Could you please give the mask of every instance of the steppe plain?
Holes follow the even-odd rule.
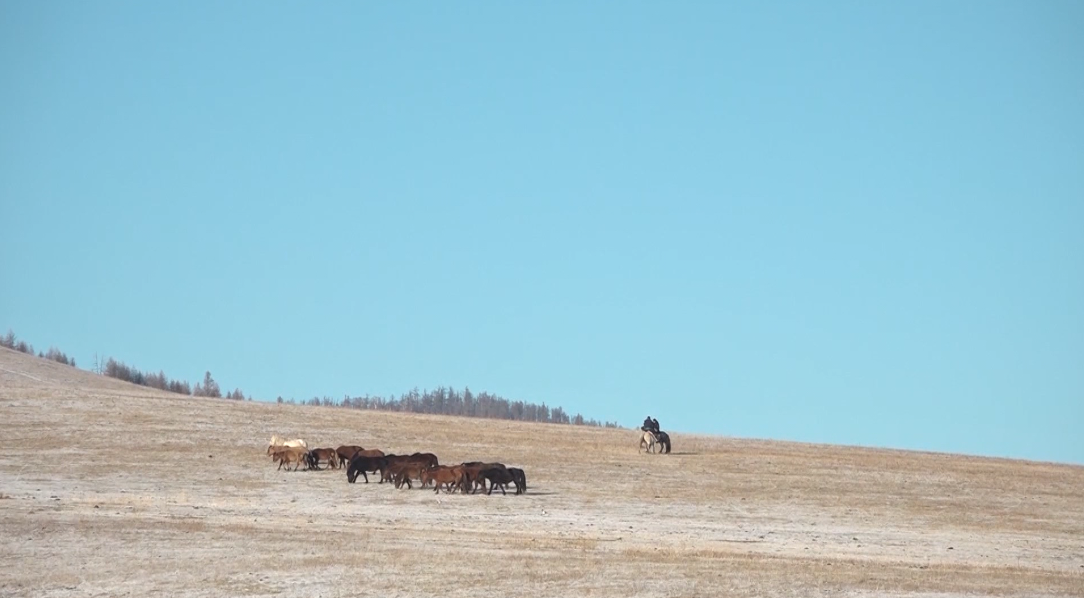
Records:
[[[562,596],[1084,596],[1084,466],[966,456],[691,435],[673,432],[674,454],[637,454],[637,431],[605,429],[183,397],[140,387],[0,348],[0,595],[35,597],[114,596]],[[311,447],[354,444],[396,452],[432,451],[447,463],[494,459],[526,469],[529,489],[525,496],[436,494],[431,490],[396,490],[386,484],[347,484],[344,471],[277,472],[264,451],[271,433],[305,438]]]

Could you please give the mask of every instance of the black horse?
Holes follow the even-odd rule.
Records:
[[[356,479],[359,475],[363,477],[368,484],[367,472],[374,472],[379,471],[387,466],[387,457],[380,457],[356,456],[350,460],[347,470],[347,479],[349,483],[355,483]]]
[[[656,433],[657,443],[662,446],[661,452],[668,454],[671,452],[671,440],[669,436],[666,432],[660,431]]]

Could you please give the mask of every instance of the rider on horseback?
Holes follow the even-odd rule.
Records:
[[[649,431],[657,435],[660,431],[658,420],[652,418],[649,415],[644,421],[641,430],[645,431]]]

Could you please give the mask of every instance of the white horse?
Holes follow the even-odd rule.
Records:
[[[643,435],[640,440],[638,452],[643,451],[646,447],[648,452],[655,453],[655,446],[658,441],[657,437],[651,431],[644,431]]]
[[[267,455],[271,455],[276,447],[291,447],[302,448],[308,451],[306,442],[302,439],[297,439],[287,440],[274,434],[271,438],[267,451]]]

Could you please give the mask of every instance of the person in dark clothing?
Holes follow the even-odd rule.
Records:
[[[658,420],[652,418],[649,416],[645,419],[641,429],[644,431],[649,431],[655,434],[658,434],[660,430]]]

